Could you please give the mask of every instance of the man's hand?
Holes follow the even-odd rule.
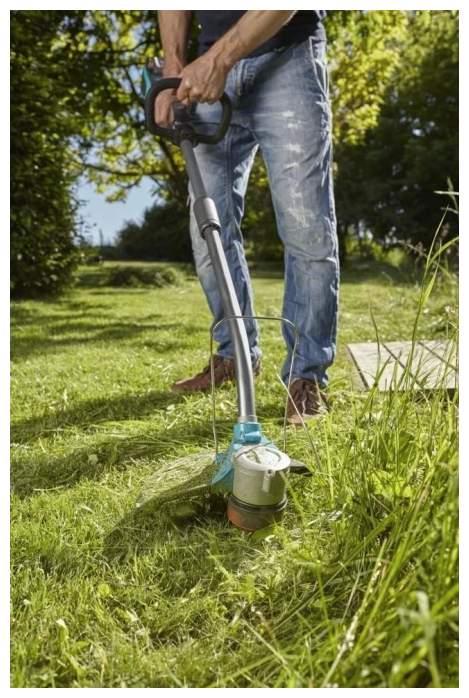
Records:
[[[177,100],[181,100],[187,99],[192,102],[199,102],[212,104],[219,100],[223,93],[226,82],[228,70],[220,60],[216,61],[210,53],[207,53],[184,68],[180,76],[182,81],[177,93]]]
[[[191,102],[205,102],[212,104],[219,100],[223,93],[226,82],[228,70],[220,60],[215,60],[211,55],[206,54],[183,68],[179,75],[181,82],[176,94],[171,90],[165,90],[156,97],[154,108],[154,117],[157,124],[166,127],[170,127],[173,121],[172,105],[174,101],[180,101],[187,105]],[[165,78],[170,76],[166,69]]]
[[[174,90],[164,90],[158,94],[154,104],[154,114],[155,122],[161,126],[166,127],[170,127],[173,121],[172,103],[177,100]]]
[[[277,33],[296,11],[256,10],[248,10],[235,25],[202,56],[185,68],[187,43],[189,35],[192,11],[159,11],[158,15],[165,57],[165,77],[172,75],[179,75],[182,81],[177,93],[176,99],[181,100],[215,103],[222,96],[225,86],[228,73],[236,62],[246,56]],[[155,104],[155,120],[163,125],[169,125],[172,121],[171,104],[175,98],[171,93],[163,92],[158,97]]]
[[[164,127],[171,127],[174,120],[174,117],[172,109],[172,104],[176,101],[178,101],[175,90],[169,89],[159,93],[155,101],[154,108],[154,116],[156,123]],[[187,98],[186,100],[181,100],[186,107],[190,107],[190,102]]]

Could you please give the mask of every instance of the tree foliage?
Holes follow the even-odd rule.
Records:
[[[182,209],[178,201],[173,201],[164,205],[156,204],[144,211],[142,223],[127,222],[119,232],[117,238],[117,252],[124,258],[146,261],[163,261],[192,262],[192,249],[188,230],[187,209]]]
[[[64,76],[60,67],[50,62],[50,52],[62,20],[61,12],[52,11],[13,11],[11,18],[11,223],[11,284],[13,296],[22,296],[58,291],[69,279],[74,262],[73,230],[76,204],[71,193],[73,179],[66,158],[66,143],[73,129],[64,114],[66,93],[60,91]]]
[[[435,191],[447,189],[449,179],[458,190],[458,19],[456,11],[425,11],[415,11],[409,16],[397,66],[388,82],[384,100],[380,108],[376,124],[367,129],[363,139],[357,144],[348,142],[340,143],[337,150],[338,174],[336,187],[339,213],[343,225],[365,226],[381,239],[392,236],[429,246],[441,219],[446,202]],[[457,232],[457,216],[447,215],[445,222],[445,228]]]

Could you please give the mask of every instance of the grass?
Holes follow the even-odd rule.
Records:
[[[175,522],[163,514],[150,516],[133,508],[140,489],[159,463],[212,447],[210,396],[171,394],[170,383],[207,363],[209,315],[196,278],[174,288],[116,289],[95,286],[100,269],[83,269],[81,284],[66,297],[56,301],[15,303],[12,307],[12,585],[11,589],[12,683],[13,687],[454,687],[458,685],[457,396],[403,391],[381,395],[356,390],[345,344],[376,339],[375,323],[383,340],[411,339],[418,311],[420,338],[444,337],[453,332],[457,288],[451,279],[437,278],[432,293],[421,308],[421,288],[411,274],[384,264],[369,263],[347,267],[342,277],[339,349],[330,387],[333,409],[330,417],[309,427],[320,457],[322,472],[295,480],[284,526],[249,535],[231,527],[220,509],[203,518]],[[257,383],[258,411],[266,433],[280,444],[284,394],[276,378],[284,353],[279,327],[267,322],[262,328],[263,372]],[[280,314],[284,282],[278,271],[255,271],[256,311],[260,314]],[[226,445],[236,413],[235,388],[225,386],[216,394],[219,434]],[[295,429],[287,437],[290,456],[314,463],[305,433]]]

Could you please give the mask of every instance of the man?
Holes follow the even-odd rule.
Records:
[[[298,411],[303,419],[313,419],[329,409],[323,390],[328,382],[327,368],[333,363],[336,347],[339,272],[332,176],[331,120],[326,61],[326,36],[322,22],[326,11],[196,11],[200,25],[199,58],[187,65],[186,56],[193,11],[157,11],[164,53],[164,77],[180,76],[182,81],[175,97],[167,91],[160,94],[155,103],[155,120],[164,125],[171,123],[171,102],[175,99],[196,102],[195,118],[201,122],[216,122],[221,108],[214,105],[225,90],[233,105],[232,123],[226,137],[217,146],[199,145],[195,153],[209,197],[215,200],[222,226],[222,240],[243,316],[254,316],[253,297],[240,229],[247,183],[256,150],[261,148],[269,179],[279,235],[285,247],[285,286],[283,316],[295,324],[299,332],[299,346],[295,362],[288,418],[291,423],[298,423]],[[191,233],[196,269],[216,323],[224,316],[206,244],[191,213]],[[216,386],[234,377],[234,363],[227,322],[215,334],[218,345],[215,366]],[[172,385],[174,391],[207,390],[211,384],[210,368],[206,367],[201,373]],[[260,370],[257,322],[246,321],[254,373]],[[294,341],[293,330],[284,324],[283,333],[288,350],[281,377],[287,380]]]

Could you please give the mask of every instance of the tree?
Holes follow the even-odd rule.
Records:
[[[368,130],[360,144],[346,143],[339,147],[337,189],[342,217],[350,223],[361,223],[379,237],[403,238],[429,247],[442,216],[442,208],[446,203],[434,191],[447,189],[448,178],[458,187],[458,11],[426,11],[412,11],[409,16],[404,40],[401,46],[399,61],[389,83],[376,125]],[[449,215],[444,223],[446,227],[457,233],[457,217]]]
[[[74,245],[77,203],[73,194],[73,187],[86,162],[99,147],[106,147],[109,161],[113,159],[113,142],[125,105],[136,96],[116,87],[117,69],[128,70],[131,63],[131,51],[139,41],[137,35],[141,11],[114,12],[69,10],[24,10],[11,12],[11,283],[13,296],[36,295],[58,291],[69,281],[76,257]],[[118,174],[124,190],[139,181],[127,167],[126,172]],[[141,46],[153,38],[155,33],[148,30]],[[85,167],[93,172],[93,162]]]
[[[156,10],[134,10],[130,11],[87,11],[86,23],[71,50],[70,59],[79,64],[87,61],[90,54],[100,58],[101,84],[93,93],[85,130],[81,139],[76,140],[75,161],[99,191],[106,192],[110,201],[125,199],[129,190],[140,183],[143,177],[149,177],[154,184],[154,193],[159,199],[176,200],[184,207],[187,197],[187,178],[180,150],[163,139],[156,138],[148,133],[144,124],[143,99],[141,92],[141,69],[150,57],[162,55]],[[189,58],[195,58],[197,26],[194,22],[193,35],[189,47]]]

